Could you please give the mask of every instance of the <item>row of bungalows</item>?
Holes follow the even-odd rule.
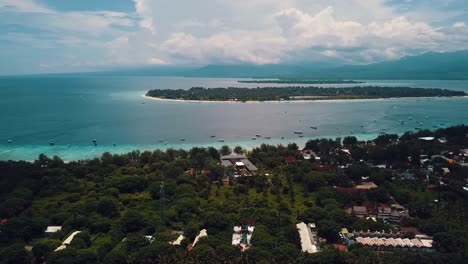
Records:
[[[432,244],[433,244],[433,239],[428,239],[412,238],[414,239],[406,238],[397,238],[389,237],[391,238],[377,237],[356,237],[355,241],[370,249],[374,251],[403,251],[426,252],[430,252],[434,251]]]

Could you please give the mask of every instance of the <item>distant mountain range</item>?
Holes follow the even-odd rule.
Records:
[[[198,67],[159,66],[116,70],[103,72],[85,73],[81,73],[88,75],[116,75],[139,76],[173,76],[196,77],[242,78],[290,78],[313,79],[351,79],[355,80],[364,79],[440,79],[468,80],[468,50],[463,51],[440,53],[431,52],[416,56],[412,56],[404,57],[398,60],[376,63],[365,65],[338,65],[320,63],[298,64],[280,64],[258,65],[245,64],[241,65],[211,65]]]

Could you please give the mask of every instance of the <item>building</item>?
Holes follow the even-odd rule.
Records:
[[[228,167],[234,167],[235,171],[233,176],[236,177],[252,176],[256,174],[258,171],[257,167],[250,162],[245,155],[227,155],[227,156],[223,156],[220,158],[221,162],[222,165],[227,168]]]
[[[56,249],[53,251],[59,251],[67,248],[67,246],[69,246],[73,240],[75,236],[79,234],[80,233],[82,232],[80,231],[76,231],[71,234],[63,241],[62,245],[61,245]]]
[[[430,252],[434,251],[433,246],[432,248],[433,240],[431,239],[425,239],[415,238],[411,239],[407,238],[397,238],[373,237],[356,237],[355,239],[356,243],[359,243],[373,251],[401,251],[424,252]]]
[[[404,218],[408,216],[408,213],[406,209],[400,205],[396,204],[389,205],[385,204],[381,204],[377,206],[375,206],[369,203],[367,203],[361,206],[354,206],[345,210],[348,213],[360,218],[381,219],[386,223],[390,222],[394,223],[398,223]]]
[[[234,226],[233,231],[234,231],[232,237],[232,245],[234,246],[238,246],[240,247],[242,252],[243,252],[249,249],[251,245],[251,240],[254,230],[254,226],[248,225],[244,226]]]
[[[318,251],[317,242],[318,237],[317,237],[316,233],[311,230],[315,228],[315,224],[309,224],[307,225],[303,222],[296,224],[300,237],[302,250],[304,252],[311,253],[315,253]]]
[[[416,232],[417,233],[412,239],[406,232],[384,232],[354,231],[351,233],[347,233],[347,235],[340,235],[345,238],[345,244],[350,245],[358,243],[371,250],[376,251],[400,251],[423,252],[430,252],[434,251],[432,244],[433,244],[432,237]],[[415,234],[413,230],[412,234]]]
[[[287,164],[289,164],[296,163],[297,161],[296,157],[292,156],[289,156],[285,158]]]
[[[194,250],[193,249],[199,241],[202,238],[208,236],[207,231],[206,229],[202,229],[199,233],[195,238],[193,243],[192,244],[188,246],[188,250],[190,251]]]
[[[368,190],[373,188],[377,188],[379,186],[377,185],[373,182],[362,182],[362,184],[358,185],[355,186],[356,189],[361,190]]]
[[[310,150],[302,150],[302,155],[305,160],[309,160],[313,158],[314,158],[315,161],[320,161],[320,158],[314,151]]]
[[[51,235],[62,230],[62,226],[47,226],[46,231],[45,229],[45,234],[47,235]]]

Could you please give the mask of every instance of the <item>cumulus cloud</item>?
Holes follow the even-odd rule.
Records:
[[[217,0],[188,1],[158,0],[133,0],[134,9],[127,12],[97,11],[57,11],[40,4],[34,0],[0,0],[0,25],[18,24],[25,28],[33,28],[37,31],[7,32],[0,39],[40,48],[62,48],[63,60],[72,64],[91,65],[94,60],[96,65],[113,64],[127,65],[146,64],[199,64],[222,63],[247,63],[264,64],[303,61],[331,60],[346,63],[365,63],[398,58],[427,51],[450,51],[468,48],[468,35],[466,21],[458,16],[447,18],[448,14],[459,14],[461,11],[434,8],[417,6],[416,1],[406,2],[403,10],[401,1],[389,0]],[[42,64],[53,64],[43,60]],[[433,23],[434,16],[439,20]]]

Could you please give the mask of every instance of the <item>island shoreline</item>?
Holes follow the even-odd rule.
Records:
[[[444,96],[422,97],[402,97],[380,98],[367,98],[345,99],[314,99],[306,100],[302,99],[298,100],[282,100],[284,101],[277,100],[255,101],[240,101],[218,100],[196,100],[176,99],[172,99],[157,97],[153,97],[143,94],[142,97],[152,100],[164,102],[173,102],[196,103],[230,103],[234,104],[241,103],[239,104],[250,103],[311,103],[315,102],[319,103],[330,102],[348,102],[346,101],[355,102],[359,102],[376,101],[387,100],[410,99],[423,99],[446,98],[468,98],[468,95],[462,96]]]

